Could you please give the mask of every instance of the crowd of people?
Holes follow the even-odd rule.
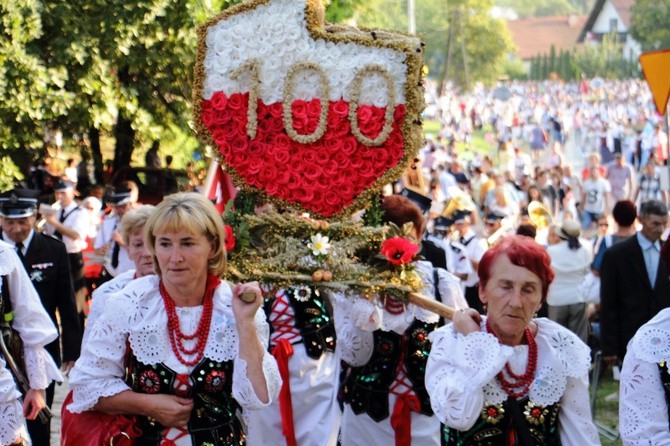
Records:
[[[408,167],[393,192],[379,199],[382,223],[413,228],[404,235],[419,251],[411,266],[421,280],[421,294],[454,310],[450,319],[382,293],[376,299],[350,292],[326,290],[312,284],[232,283],[227,274],[226,233],[221,216],[208,198],[191,191],[166,196],[157,206],[138,204],[138,185],[128,180],[97,196],[78,197],[74,163],[52,184],[53,202],[41,204],[42,189],[18,187],[0,193],[2,313],[14,315],[10,325],[23,339],[25,386],[15,385],[5,353],[0,354],[0,444],[50,444],[47,410],[53,402],[54,384],[69,376],[71,391],[64,402],[61,445],[109,443],[120,435],[146,445],[281,445],[296,446],[505,444],[510,445],[588,445],[600,443],[589,403],[589,370],[597,350],[607,365],[622,367],[620,431],[625,444],[661,444],[670,440],[667,397],[670,289],[667,192],[667,137],[650,107],[650,96],[638,81],[606,82],[593,91],[578,84],[510,84],[506,101],[493,99],[495,90],[443,96],[432,101],[443,127]],[[478,155],[469,145],[476,128],[490,130],[493,152]],[[98,262],[101,276],[87,282],[86,267]],[[159,162],[156,143],[147,154],[147,165]],[[109,426],[98,439],[95,419]]]

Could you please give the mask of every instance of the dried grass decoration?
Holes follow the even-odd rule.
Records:
[[[200,27],[194,90],[195,123],[200,139],[216,149],[218,159],[227,169],[238,187],[262,195],[264,200],[324,219],[340,219],[366,207],[385,185],[399,178],[408,162],[414,158],[423,141],[420,114],[424,106],[422,82],[423,44],[417,36],[400,33],[327,25],[324,20],[324,8],[321,0],[251,0],[227,9]]]
[[[348,222],[329,222],[283,213],[270,212],[259,215],[235,215],[229,205],[223,219],[236,227],[236,245],[244,249],[235,249],[229,253],[229,272],[234,280],[257,280],[263,283],[270,283],[279,288],[286,288],[307,285],[346,292],[350,291],[371,299],[382,294],[407,302],[408,293],[420,291],[424,286],[413,267],[419,248],[406,237],[413,233],[412,223],[408,223],[402,229],[394,225],[376,226],[365,226],[361,223]]]

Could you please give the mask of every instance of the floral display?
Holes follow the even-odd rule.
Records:
[[[407,301],[407,292],[417,292],[423,288],[423,284],[409,262],[416,260],[418,246],[407,239],[406,235],[414,231],[410,222],[402,228],[391,225],[373,227],[350,221],[329,223],[300,216],[270,212],[259,215],[238,215],[229,208],[224,217],[228,221],[244,222],[244,232],[237,233],[237,240],[247,246],[243,251],[235,250],[229,253],[229,271],[235,280],[255,280],[281,288],[290,288],[294,290],[294,297],[299,300],[309,296],[310,289],[328,288],[346,292],[352,291],[372,297],[377,296],[392,297],[402,302]]]
[[[236,243],[236,241],[233,228],[229,225],[225,225],[224,230],[225,228],[225,249],[227,253],[232,251],[235,247]]]
[[[400,266],[405,265],[413,261],[420,247],[406,238],[398,236],[388,239],[382,244],[381,251],[382,254],[387,257],[388,261],[393,265]]]
[[[194,104],[198,132],[203,140],[217,149],[219,160],[225,165],[238,187],[260,193],[267,199],[324,218],[337,218],[365,207],[384,185],[399,177],[408,161],[413,158],[423,140],[420,118],[423,101],[421,78],[423,46],[418,38],[404,34],[326,25],[323,20],[323,3],[319,0],[254,0],[229,8],[200,28]]]

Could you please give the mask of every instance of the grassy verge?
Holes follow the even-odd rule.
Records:
[[[611,370],[607,370],[601,379],[596,394],[596,406],[595,410],[596,416],[596,420],[599,424],[608,428],[613,431],[617,431],[618,425],[618,398],[619,382],[612,379]],[[619,446],[623,444],[620,439],[611,441],[601,435],[602,446]],[[611,396],[617,392],[616,398]]]

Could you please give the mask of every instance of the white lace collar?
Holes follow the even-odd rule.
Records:
[[[534,319],[538,326],[536,338],[538,353],[537,369],[528,394],[530,400],[537,404],[545,406],[553,404],[559,401],[565,391],[568,377],[581,378],[587,374],[590,363],[590,350],[576,335],[558,324],[545,318]],[[484,399],[486,404],[502,404],[508,397],[495,377],[484,386]],[[513,357],[519,355],[525,360],[528,348],[525,344],[514,347],[505,347],[514,349]],[[485,322],[481,330],[485,330]]]
[[[159,276],[150,275],[130,282],[121,292],[111,296],[105,312],[109,316],[112,324],[119,324],[123,331],[128,334],[132,351],[140,362],[151,365],[168,362],[168,357],[172,355],[167,326],[167,315],[159,289]],[[238,349],[238,337],[231,305],[232,293],[228,284],[222,281],[215,291],[212,321],[204,354],[207,358],[221,362],[234,359]],[[178,313],[196,312],[200,314],[202,306],[178,309]],[[257,319],[261,312],[256,315]]]
[[[660,311],[660,312],[640,329],[631,342],[629,349],[633,351],[643,361],[652,363],[665,362],[670,362],[670,307]]]

